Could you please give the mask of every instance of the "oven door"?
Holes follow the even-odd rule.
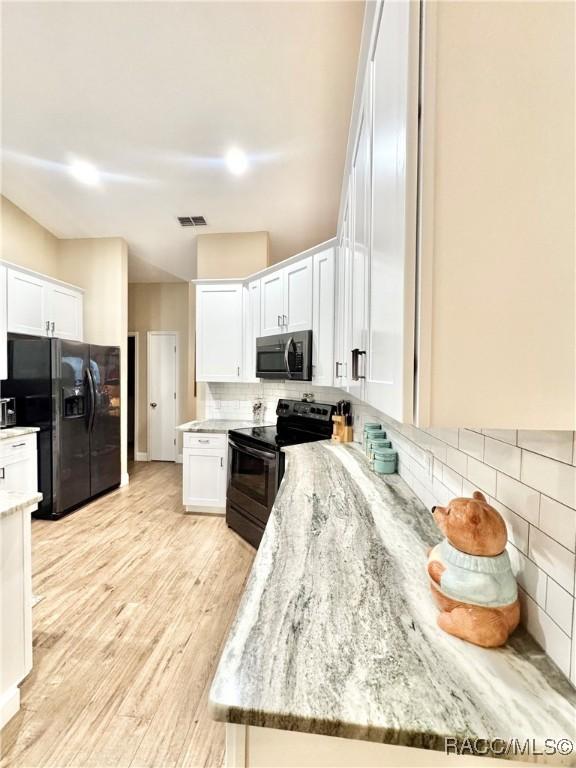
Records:
[[[268,519],[278,488],[280,457],[277,452],[245,444],[229,436],[229,465],[227,498],[228,504],[232,504],[237,510],[253,518],[256,523],[264,527]]]

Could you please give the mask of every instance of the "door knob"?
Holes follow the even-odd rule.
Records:
[[[155,408],[157,407],[157,403],[155,402],[151,402],[150,405],[150,407]]]

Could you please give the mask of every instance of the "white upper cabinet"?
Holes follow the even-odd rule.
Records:
[[[309,256],[283,269],[284,281],[285,331],[290,332],[304,331],[312,329],[312,314],[313,257]]]
[[[417,60],[413,54],[414,27],[417,23],[412,3],[384,2],[371,64],[372,96],[371,122],[372,144],[372,176],[371,205],[372,217],[368,291],[368,337],[364,399],[372,406],[402,422],[411,422],[413,406],[413,383],[416,229]],[[364,240],[356,237],[357,247]]]
[[[282,269],[265,276],[261,279],[261,335],[264,336],[278,334],[284,332],[284,277]]]
[[[261,334],[260,330],[261,316],[261,280],[254,280],[244,286],[244,350],[243,381],[254,382],[260,381],[256,376],[256,356],[255,352],[256,346],[256,340]]]
[[[78,291],[56,284],[52,288],[49,297],[50,331],[53,336],[64,339],[73,340],[81,340],[83,336],[83,295]]]
[[[221,382],[241,381],[243,342],[243,285],[239,283],[197,284],[196,321],[197,344],[196,349],[196,377],[198,381]]]
[[[336,271],[335,322],[335,337],[334,352],[335,356],[334,373],[334,386],[347,390],[348,386],[349,367],[350,333],[349,313],[350,301],[350,236],[349,231],[350,209],[348,203],[343,219],[338,247]]]
[[[50,335],[50,322],[48,310],[50,286],[46,280],[39,276],[9,268],[7,278],[8,306],[8,330],[12,332],[33,335]]]
[[[312,256],[308,256],[284,267],[279,268],[273,272],[261,278],[261,336],[297,331],[308,330],[312,329],[312,303],[313,261]]]
[[[313,258],[313,359],[313,383],[324,386],[334,386],[334,342],[335,320],[335,247],[331,248],[315,254]]]
[[[42,275],[8,266],[6,270],[7,274],[7,329],[11,332],[30,335],[55,337],[81,341],[83,337],[83,294],[81,289],[60,283]]]
[[[7,271],[5,266],[0,265],[0,379],[7,379]]]

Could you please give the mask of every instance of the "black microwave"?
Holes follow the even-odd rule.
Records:
[[[261,337],[256,339],[256,377],[263,379],[312,381],[312,330]]]

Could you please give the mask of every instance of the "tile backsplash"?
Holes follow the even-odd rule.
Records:
[[[427,507],[446,503],[456,495],[469,495],[476,489],[483,491],[505,519],[509,534],[509,552],[520,588],[524,625],[576,687],[576,587],[575,583],[576,521],[576,436],[574,432],[478,429],[422,429],[398,423],[337,389],[293,382],[266,382],[251,384],[207,384],[199,394],[199,417],[251,419],[253,402],[260,397],[264,404],[264,422],[274,422],[278,397],[301,398],[304,392],[313,392],[317,401],[332,403],[343,398],[352,400],[355,420],[355,437],[361,438],[364,421],[381,421],[399,454],[399,473]]]

